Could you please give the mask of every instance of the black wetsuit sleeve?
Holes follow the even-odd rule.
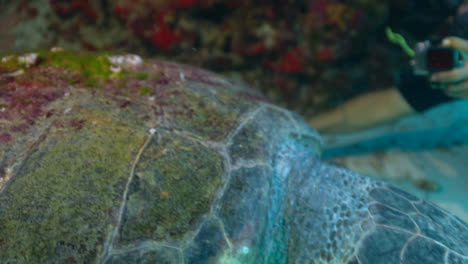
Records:
[[[416,111],[421,112],[425,111],[434,106],[447,102],[454,100],[455,99],[446,95],[442,90],[438,89],[432,89],[429,81],[427,77],[414,75],[412,72],[406,72],[401,74],[399,83],[398,88],[400,92],[410,106]]]

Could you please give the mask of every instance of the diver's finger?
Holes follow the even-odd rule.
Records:
[[[446,94],[451,97],[456,98],[463,99],[468,98],[468,91],[461,90],[463,91],[455,92],[451,92],[447,91]]]
[[[446,93],[455,93],[468,92],[468,80],[453,84],[448,84],[442,89],[444,89]]]
[[[449,47],[456,49],[462,52],[468,52],[468,41],[458,37],[451,36],[444,38],[442,42],[442,46]]]
[[[465,66],[448,71],[445,71],[432,74],[430,80],[433,82],[456,82],[468,79],[468,65],[465,61]]]

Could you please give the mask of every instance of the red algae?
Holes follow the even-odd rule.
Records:
[[[63,96],[64,91],[36,80],[34,78],[26,79],[25,76],[20,76],[18,80],[10,79],[7,83],[2,85],[2,93],[0,93],[0,99],[6,102],[5,110],[2,116],[7,119],[11,119],[7,116],[19,116],[24,120],[28,121],[29,124],[35,119],[43,115],[44,116],[43,107],[53,101],[54,101]],[[33,75],[29,75],[30,78]]]
[[[76,130],[80,130],[84,127],[86,120],[82,119],[71,119],[69,123],[71,127],[75,128]]]
[[[203,131],[214,124],[218,123],[223,126],[231,126],[234,121],[225,122],[213,112],[212,105],[201,102],[202,98],[193,91],[201,92],[217,101],[225,100],[229,98],[224,92],[219,95],[214,90],[227,91],[235,84],[214,73],[186,65],[163,61],[153,60],[144,61],[136,55],[112,55],[73,53],[65,51],[53,52],[41,51],[37,53],[40,61],[25,67],[15,62],[18,56],[13,54],[7,65],[0,63],[0,68],[8,73],[0,75],[0,114],[2,142],[16,141],[34,131],[44,131],[45,127],[72,128],[78,131],[93,121],[79,115],[66,121],[62,120],[71,112],[79,112],[83,103],[80,94],[93,97],[109,98],[109,102],[115,102],[117,107],[124,112],[144,104],[154,118],[160,120],[171,118],[176,120],[181,127],[192,126],[198,131]],[[251,102],[266,101],[263,97],[250,93],[241,93],[239,97]],[[213,133],[212,137],[217,138],[221,135]],[[238,88],[235,93],[243,91]],[[10,74],[18,71],[17,75]],[[197,121],[196,125],[190,124]]]
[[[8,133],[5,132],[5,133],[0,134],[0,143],[8,143],[12,141],[13,140],[12,136]]]
[[[299,73],[303,72],[303,63],[304,65],[302,52],[300,48],[301,47],[296,47],[296,48],[290,51],[289,51],[283,55],[281,63],[277,68],[281,71],[285,72],[286,73]]]

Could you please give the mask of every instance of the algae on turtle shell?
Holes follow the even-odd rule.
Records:
[[[2,57],[0,69],[0,262],[7,263],[363,263],[468,263],[468,226],[446,211],[396,188],[319,160],[320,136],[298,116],[273,104],[266,98],[241,84],[207,71],[176,63],[142,59],[135,55],[85,54],[59,51],[51,52],[41,51],[25,57],[21,54]]]

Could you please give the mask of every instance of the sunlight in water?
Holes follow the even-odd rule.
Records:
[[[230,254],[229,253],[225,253],[220,259],[219,264],[244,264],[246,263],[242,261],[237,258],[238,257],[244,259],[245,259],[250,252],[250,250],[248,247],[244,246],[237,252],[236,257],[230,256]]]

